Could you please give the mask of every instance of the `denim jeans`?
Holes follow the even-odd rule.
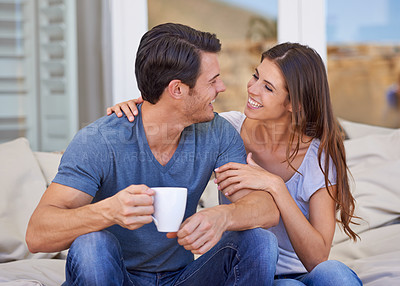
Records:
[[[294,286],[298,285],[317,286],[352,286],[363,285],[357,274],[344,264],[338,261],[332,260],[328,260],[317,265],[311,272],[303,274],[295,275],[279,275],[274,282],[273,286]]]
[[[118,240],[108,231],[102,231],[85,234],[77,238],[71,246],[68,254],[66,266],[66,282],[62,285],[130,285],[138,286],[171,285],[189,286],[204,285],[212,286],[217,285],[273,285],[274,276],[278,253],[276,237],[269,231],[262,229],[253,229],[239,232],[225,232],[217,245],[182,269],[171,272],[154,273],[130,270],[126,269]]]

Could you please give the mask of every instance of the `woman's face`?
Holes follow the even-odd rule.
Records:
[[[245,109],[245,113],[248,118],[260,120],[271,120],[273,121],[288,117],[290,118],[292,109],[289,100],[288,93],[283,75],[277,65],[269,59],[264,59],[261,63],[255,70],[255,72],[247,85],[248,99]]]

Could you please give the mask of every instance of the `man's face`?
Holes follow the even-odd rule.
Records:
[[[195,86],[185,100],[185,113],[190,122],[195,123],[210,121],[214,118],[213,108],[212,104],[219,92],[225,91],[225,86],[220,77],[220,69],[216,53],[201,52],[201,62],[200,73]]]

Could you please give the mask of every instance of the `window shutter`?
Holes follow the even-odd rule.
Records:
[[[76,15],[75,1],[67,0],[39,0],[38,10],[39,22],[39,57],[40,61],[39,66],[40,105],[41,149],[45,151],[65,149],[71,139],[78,129],[78,111],[77,101],[78,97],[77,78],[77,48]]]
[[[28,137],[33,150],[49,151],[65,149],[71,139],[78,129],[78,118],[77,57],[76,8],[75,0],[0,0],[0,141],[7,141],[22,136]]]
[[[35,68],[36,64],[36,43],[34,5],[34,1],[28,1],[16,0],[12,1],[0,0],[0,111],[0,141],[3,142],[23,136],[28,138],[31,143],[32,148],[36,149],[38,146],[38,133],[37,114],[38,110],[37,83]]]

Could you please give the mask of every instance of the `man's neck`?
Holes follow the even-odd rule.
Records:
[[[161,165],[165,165],[171,158],[175,152],[178,146],[182,132],[186,126],[182,122],[177,114],[174,114],[168,106],[161,104],[151,104],[145,101],[142,105],[141,109],[143,126],[147,140],[147,141],[152,152]]]

